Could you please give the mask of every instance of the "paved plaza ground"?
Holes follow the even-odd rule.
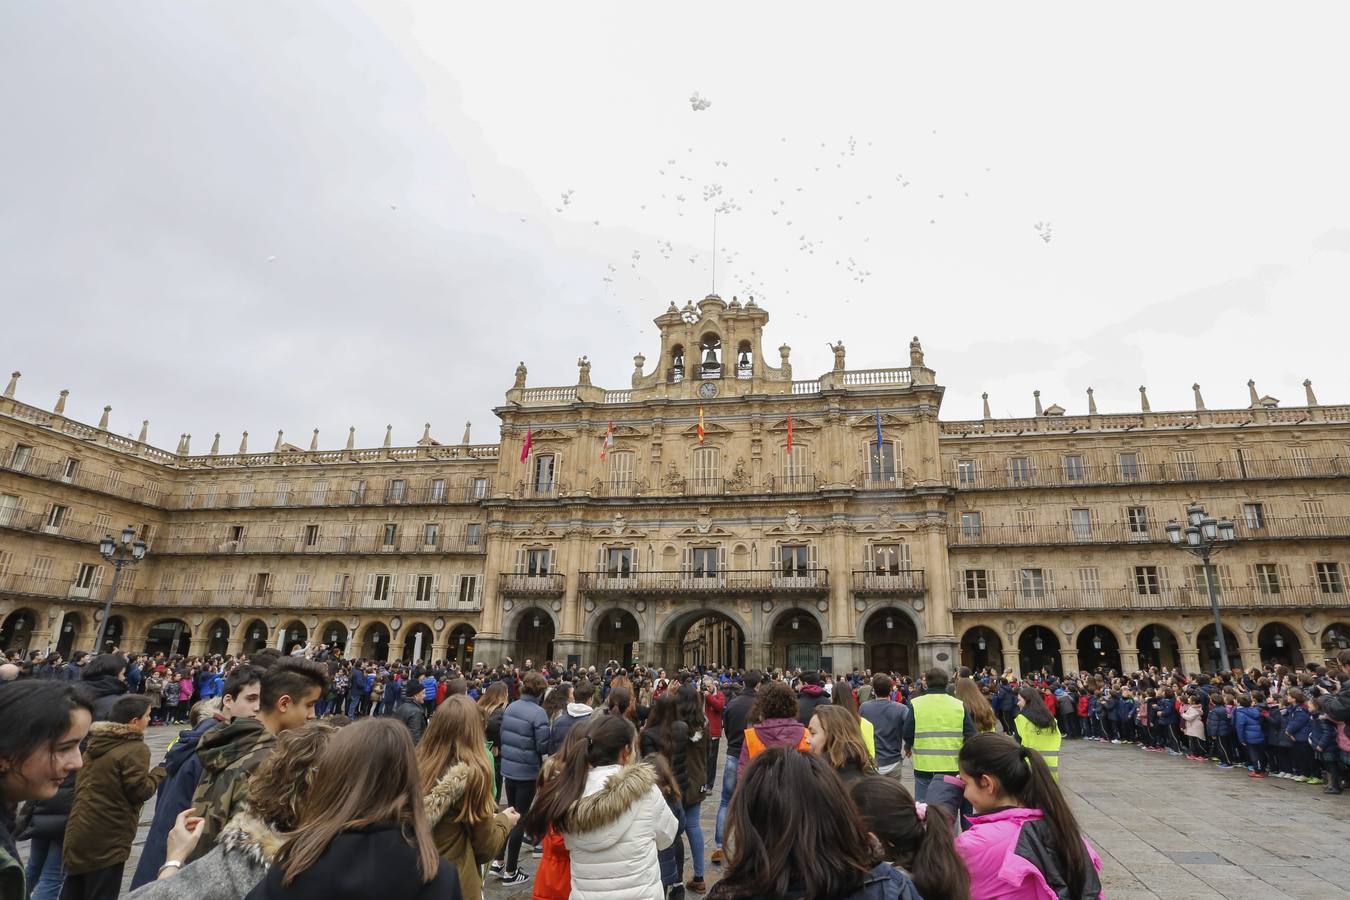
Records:
[[[1066,742],[1061,764],[1062,782],[1090,839],[1103,859],[1103,883],[1108,900],[1228,898],[1232,900],[1331,900],[1350,897],[1350,795],[1325,796],[1322,789],[1280,779],[1248,779],[1245,769],[1218,770],[1214,766],[1141,751],[1132,746]],[[489,878],[487,898],[528,898],[530,884],[506,890]],[[158,761],[176,729],[155,728],[147,736]],[[704,806],[704,832],[710,856],[718,790]],[[128,884],[152,811],[153,802],[143,809],[141,831],[126,871]],[[706,880],[713,882],[720,871],[709,863]],[[526,858],[522,867],[531,872],[536,861]]]

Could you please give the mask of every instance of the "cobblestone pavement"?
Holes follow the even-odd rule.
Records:
[[[1109,900],[1206,900],[1223,897],[1232,900],[1350,900],[1350,795],[1325,796],[1322,789],[1280,779],[1250,780],[1245,769],[1219,770],[1212,765],[1141,751],[1133,746],[1066,742],[1061,761],[1062,782],[1089,838],[1103,860],[1103,883]],[[711,855],[719,787],[704,805],[702,818],[707,855]],[[492,900],[530,897],[531,884],[505,889],[490,878],[485,895]],[[146,737],[158,761],[177,729],[155,728]],[[129,882],[153,809],[153,801],[146,805],[125,881]],[[719,868],[707,864],[707,882],[715,882]],[[523,856],[522,868],[532,872],[536,861]]]

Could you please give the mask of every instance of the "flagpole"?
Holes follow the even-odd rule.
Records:
[[[716,286],[715,288],[716,276],[717,232],[717,213],[714,209],[713,220],[712,261],[711,280],[711,293],[716,295]]]

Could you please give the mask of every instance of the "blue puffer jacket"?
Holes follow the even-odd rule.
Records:
[[[1136,711],[1136,701],[1132,698],[1122,698],[1117,703],[1115,720],[1121,722],[1133,721]]]
[[[1321,748],[1317,752],[1338,752],[1336,722],[1325,715],[1318,715],[1313,720],[1310,742],[1315,749]]]
[[[1292,738],[1295,744],[1303,744],[1308,742],[1312,732],[1312,717],[1306,707],[1300,705],[1285,708],[1283,728],[1286,736]]]
[[[163,764],[167,774],[158,789],[153,817],[131,885],[133,890],[155,880],[166,858],[168,834],[172,829],[178,814],[192,805],[192,798],[203,768],[196,751],[200,740],[207,731],[219,724],[220,720],[208,717],[192,729],[182,731],[165,756]]]
[[[1233,733],[1234,726],[1229,714],[1227,707],[1222,704],[1217,703],[1212,705],[1207,717],[1207,734],[1214,739],[1228,736]]]
[[[537,778],[543,759],[550,751],[551,741],[550,723],[538,697],[522,692],[520,699],[509,704],[502,717],[500,750],[501,770],[504,778],[520,781],[532,781]]]
[[[1164,726],[1175,726],[1179,724],[1179,714],[1176,709],[1174,698],[1162,697],[1158,699],[1158,724]]]
[[[1279,747],[1291,747],[1295,744],[1292,739],[1286,735],[1284,721],[1285,711],[1276,704],[1266,704],[1265,708],[1267,715],[1264,723],[1266,744]]]
[[[1261,712],[1259,708],[1238,706],[1234,710],[1234,725],[1237,737],[1240,742],[1251,745],[1265,745],[1265,737],[1262,726]]]

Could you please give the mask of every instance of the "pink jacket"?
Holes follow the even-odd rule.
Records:
[[[180,703],[189,701],[193,694],[193,682],[191,678],[184,677],[180,683]]]
[[[1197,704],[1189,704],[1183,707],[1181,714],[1184,724],[1183,729],[1185,734],[1190,737],[1205,738],[1205,721],[1202,707]]]
[[[1043,818],[1042,810],[1016,807],[970,818],[971,827],[956,838],[956,848],[971,874],[971,900],[1057,900],[1057,896],[1033,861],[1017,854],[1019,836],[1025,823]],[[1094,868],[1100,873],[1101,861],[1091,846],[1084,841]]]

